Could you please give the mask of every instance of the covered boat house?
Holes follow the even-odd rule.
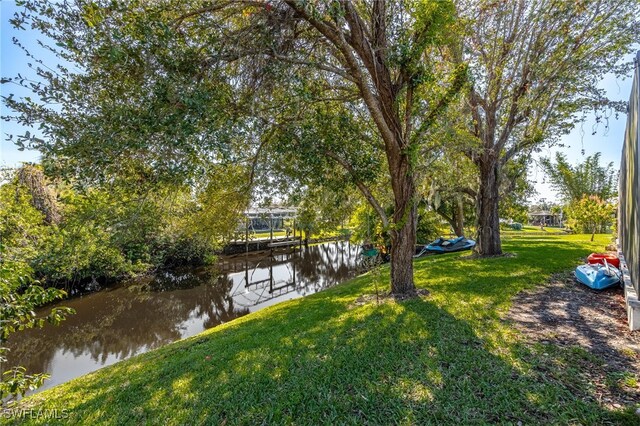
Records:
[[[549,211],[540,211],[536,212],[528,212],[529,224],[537,226],[541,226],[562,227],[562,213],[553,213]]]
[[[270,231],[276,229],[285,229],[285,220],[293,220],[294,222],[297,215],[297,209],[293,207],[267,207],[265,208],[252,208],[245,211],[244,214],[247,220],[242,226],[246,226],[249,230],[258,231]]]

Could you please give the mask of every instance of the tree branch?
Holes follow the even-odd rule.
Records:
[[[273,57],[284,62],[301,65],[307,66],[325,71],[330,72],[356,84],[358,84],[358,82],[354,77],[350,75],[345,71],[327,64],[290,58],[286,56],[278,54],[274,51],[269,54]]]
[[[456,187],[458,188],[454,188],[454,191],[459,193],[463,193],[468,195],[473,198],[474,198],[477,196],[477,192],[474,190],[470,188],[466,187]]]
[[[294,0],[285,0],[286,4],[290,6],[295,12],[312,26],[332,43],[341,54],[341,59],[337,55],[333,55],[339,60],[344,61],[348,73],[353,77],[365,103],[384,140],[387,151],[394,153],[394,156],[398,152],[398,148],[395,135],[387,123],[385,117],[378,100],[371,90],[368,82],[360,68],[360,64],[354,55],[351,46],[345,39],[343,30],[336,26],[316,18],[307,12],[304,7]]]
[[[351,175],[354,182],[363,195],[378,214],[382,221],[385,228],[387,228],[389,224],[389,220],[384,210],[366,185],[358,179],[355,171],[351,165],[344,159],[333,152],[329,151],[325,151],[326,156],[334,160],[339,164]]]
[[[200,15],[205,13],[218,11],[232,4],[234,1],[226,1],[220,3],[200,8],[190,12],[185,13],[174,20],[173,29],[175,30],[181,25],[184,20],[194,16]]]
[[[456,70],[455,78],[451,85],[437,103],[435,107],[431,109],[426,117],[423,119],[421,124],[411,139],[411,143],[415,143],[429,128],[433,123],[439,114],[450,104],[454,97],[462,88],[466,80],[466,73],[461,70]],[[467,70],[465,66],[463,70]]]

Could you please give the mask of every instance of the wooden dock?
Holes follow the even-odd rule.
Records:
[[[223,254],[228,255],[276,249],[279,248],[296,247],[304,244],[303,238],[299,237],[279,238],[273,238],[275,239],[265,238],[244,241],[238,240],[229,242],[223,249]]]

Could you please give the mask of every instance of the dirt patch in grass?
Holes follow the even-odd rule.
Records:
[[[531,291],[523,292],[516,296],[506,319],[511,322],[523,335],[525,344],[537,348],[532,350],[533,356],[547,355],[552,346],[565,352],[556,356],[563,357],[563,362],[557,364],[576,368],[585,379],[589,386],[588,394],[606,407],[617,408],[640,402],[640,332],[632,332],[628,330],[623,290],[617,287],[601,291],[592,290],[576,281],[571,272],[554,276],[546,285]],[[586,351],[586,355],[572,360],[567,354]]]
[[[377,295],[375,294],[364,294],[358,297],[349,307],[350,309],[372,303],[375,304],[380,304],[392,302],[398,302],[418,297],[425,299],[431,294],[427,289],[416,289],[415,293],[406,295],[397,295],[387,292],[381,293]]]

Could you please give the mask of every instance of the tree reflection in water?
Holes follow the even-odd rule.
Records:
[[[262,253],[220,258],[218,263],[211,267],[177,269],[119,284],[101,291],[65,301],[61,305],[72,307],[77,311],[58,327],[47,326],[39,330],[26,330],[15,334],[9,342],[9,365],[24,365],[29,372],[48,372],[52,378],[45,383],[44,389],[121,360],[194,334],[281,301],[314,293],[348,279],[355,274],[357,247],[346,242],[331,242],[305,248],[269,253]]]

